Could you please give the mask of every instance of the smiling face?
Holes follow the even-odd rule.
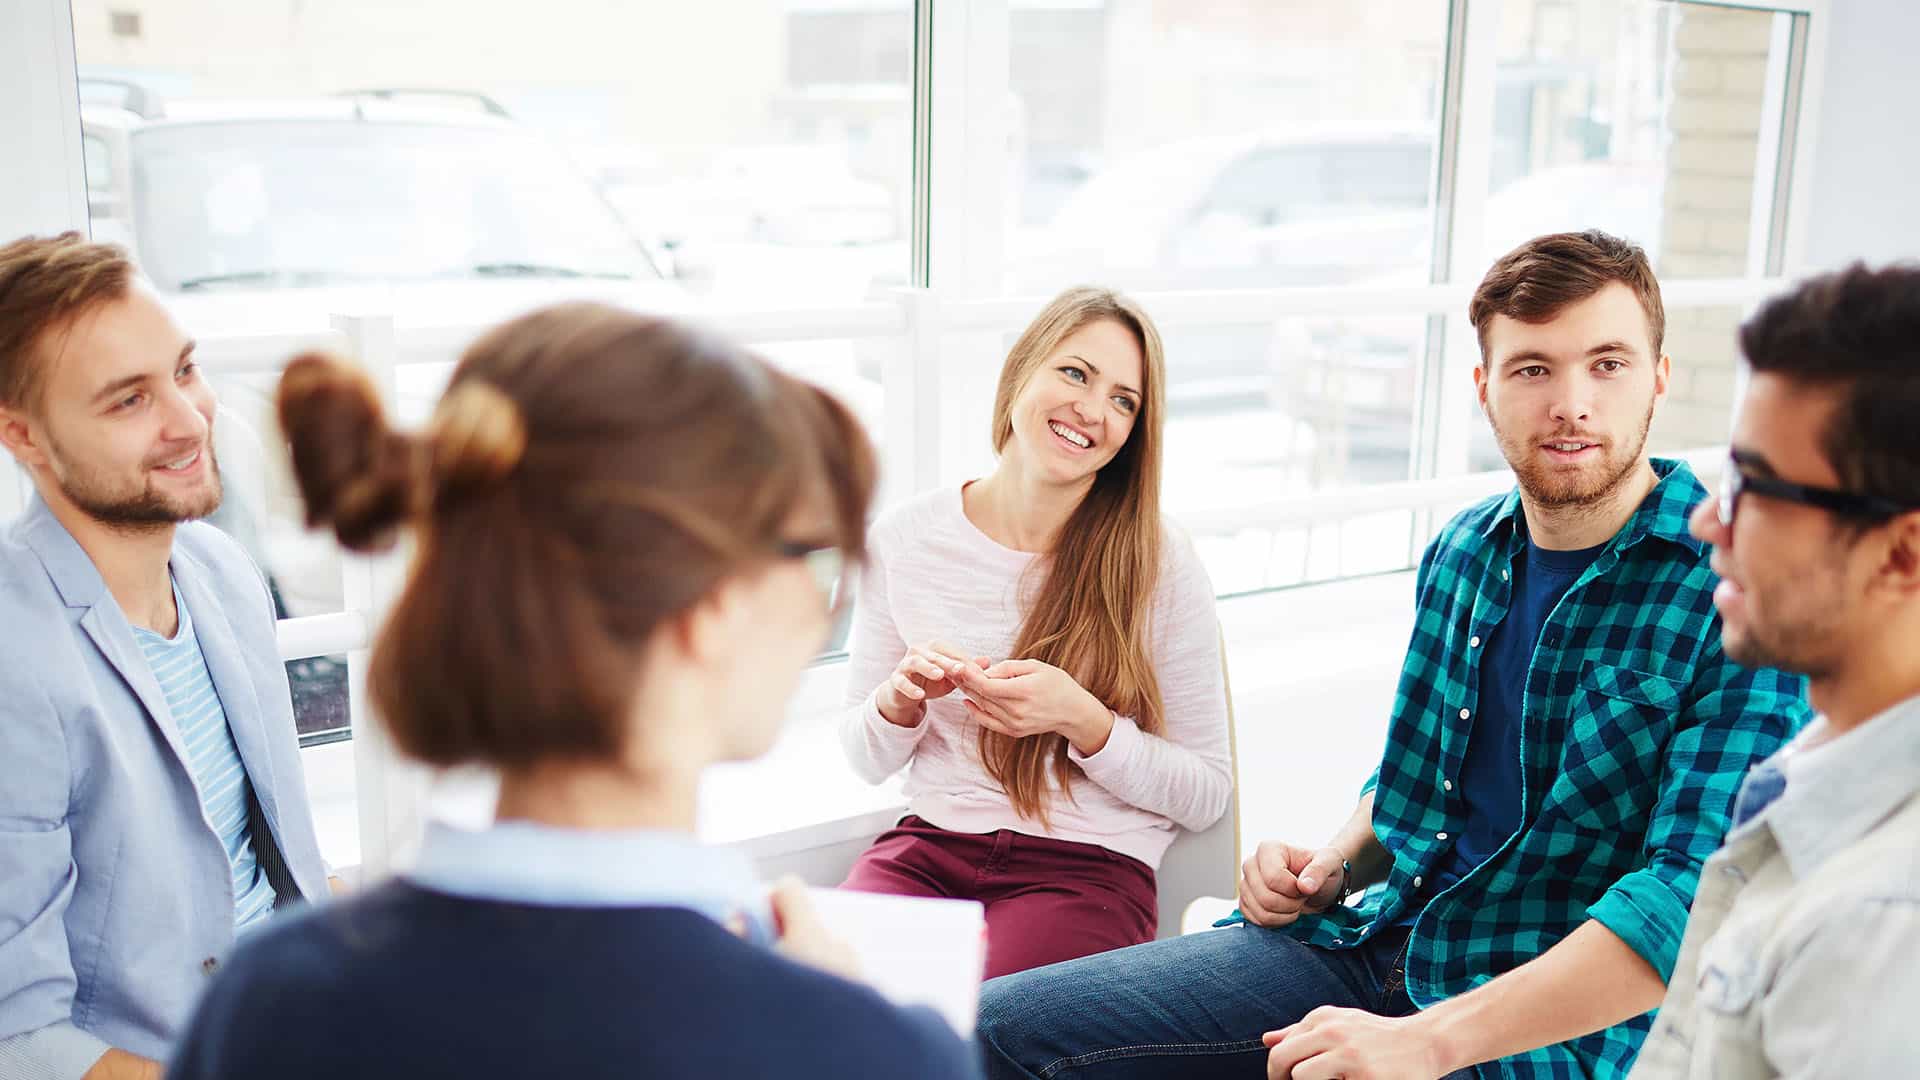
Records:
[[[1539,507],[1558,508],[1600,504],[1627,482],[1641,464],[1656,403],[1666,392],[1670,370],[1669,358],[1654,355],[1646,312],[1628,285],[1612,281],[1587,298],[1567,305],[1545,322],[1531,323],[1495,314],[1486,329],[1483,361],[1474,373],[1480,399],[1504,455],[1527,496]]]
[[[1142,410],[1145,361],[1140,341],[1131,329],[1114,319],[1100,317],[1071,332],[1035,366],[1015,398],[1011,412],[1012,434],[1002,453],[1015,456],[1022,466],[1036,471],[1052,482],[1066,484],[1085,482],[1116,457],[1127,441]]]
[[[212,513],[220,503],[222,488],[211,441],[216,398],[192,358],[193,345],[148,287],[137,281],[118,299],[98,305],[44,336],[37,346],[46,365],[43,390],[36,408],[0,411],[0,436],[34,476],[44,499],[68,505],[105,526],[131,531],[163,528]]]

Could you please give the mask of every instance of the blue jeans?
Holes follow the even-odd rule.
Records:
[[[1329,1005],[1361,1009],[1387,1016],[1407,1015],[1415,1010],[1403,987],[1405,929],[1385,931],[1352,950],[1330,950],[1302,944],[1283,932],[1245,925],[1155,941],[991,980],[982,991],[979,1032],[991,1080],[1264,1079],[1268,1051],[1261,1040],[1262,1033],[1292,1024],[1316,1008]]]

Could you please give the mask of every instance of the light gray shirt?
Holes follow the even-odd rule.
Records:
[[[1667,999],[1636,1063],[1632,1079],[1858,1078],[1920,1076],[1920,701],[1917,696],[1843,735],[1821,741],[1828,731],[1823,720],[1754,771],[1742,798],[1785,779],[1784,790],[1750,820],[1732,829],[1722,850],[1706,862]]]

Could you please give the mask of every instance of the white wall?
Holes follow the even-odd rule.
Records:
[[[1898,259],[1920,259],[1920,194],[1914,179],[1920,175],[1920,117],[1916,117],[1916,103],[1920,101],[1920,66],[1915,63],[1914,48],[1920,41],[1920,4],[1912,0],[1831,0],[1824,89],[1818,105],[1812,184],[1812,206],[1804,269],[1830,270],[1860,257],[1876,264]]]

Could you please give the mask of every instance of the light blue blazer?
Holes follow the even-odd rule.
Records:
[[[0,1077],[75,1075],[109,1046],[161,1060],[234,939],[232,877],[222,842],[204,817],[174,719],[125,618],[87,554],[37,498],[0,536]],[[170,564],[254,792],[253,834],[261,865],[284,902],[323,897],[327,887],[300,764],[288,683],[277,651],[274,612],[263,579],[239,545],[210,525],[191,523],[178,528]]]

